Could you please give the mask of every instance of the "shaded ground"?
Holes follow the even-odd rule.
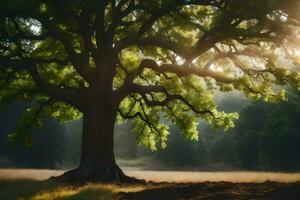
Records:
[[[121,199],[154,200],[164,199],[169,200],[175,199],[208,200],[251,200],[300,200],[300,183],[298,174],[259,173],[227,173],[220,172],[214,173],[200,173],[168,172],[132,171],[128,174],[134,174],[141,178],[143,177],[149,180],[169,180],[167,181],[182,180],[186,181],[190,180],[196,182],[176,183],[158,183],[152,182],[148,185],[110,185],[96,184],[78,185],[74,186],[57,184],[49,182],[37,181],[47,178],[52,175],[59,175],[63,171],[35,170],[0,170],[0,200],[30,199],[34,200],[59,199],[70,200],[74,199],[79,200],[83,199],[94,200],[115,200]],[[207,182],[206,179],[210,179],[217,182]],[[275,180],[281,181],[281,183],[274,181]],[[273,180],[272,182],[265,180]]]
[[[149,189],[155,188],[155,186],[133,185],[126,185],[102,184],[97,184],[75,185],[69,185],[59,184],[51,182],[45,182],[29,180],[11,180],[1,181],[0,179],[0,200],[21,200],[25,199],[32,200],[100,200],[117,200],[123,194],[132,192],[132,193],[144,190]]]
[[[120,196],[119,199],[126,200],[157,200],[176,199],[181,200],[185,199],[194,200],[300,200],[300,182],[294,183],[285,184],[273,182],[257,183],[242,183],[220,182],[212,183],[214,182],[203,182],[205,183],[182,184],[176,184],[168,185],[157,188],[151,189],[147,189],[139,192],[131,193],[125,193]]]
[[[183,184],[175,183],[160,183],[162,184],[156,183],[148,186],[136,185],[131,186],[121,185],[112,185],[90,184],[82,186],[58,185],[51,183],[44,183],[36,181],[24,180],[18,181],[4,181],[0,182],[0,199],[7,200],[25,199],[40,200],[48,200],[46,199],[56,200],[60,199],[67,200],[100,200],[183,200],[187,199],[192,200],[300,200],[300,182],[294,183],[278,183],[274,182],[256,183],[205,182],[201,183],[187,183]]]

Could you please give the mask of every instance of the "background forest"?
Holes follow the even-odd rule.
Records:
[[[187,141],[177,129],[171,126],[171,132],[169,136],[166,149],[159,149],[153,152],[136,143],[135,134],[130,131],[130,124],[117,125],[115,131],[115,150],[118,162],[122,167],[132,167],[142,169],[164,170],[168,169],[203,170],[251,170],[274,171],[300,171],[300,93],[288,89],[288,101],[275,104],[260,102],[252,102],[241,97],[236,93],[231,93],[226,96],[222,94],[215,96],[220,109],[229,112],[240,112],[240,118],[236,123],[235,128],[225,131],[212,128],[200,121],[198,128],[200,133],[198,141]],[[80,156],[81,132],[82,122],[78,120],[62,124],[51,118],[47,119],[45,125],[38,130],[31,130],[33,134],[32,142],[25,144],[17,144],[10,142],[8,135],[14,128],[18,121],[18,117],[30,102],[26,103],[14,102],[13,104],[0,106],[0,168],[10,167],[19,168],[44,168],[63,169],[70,168],[78,164]]]

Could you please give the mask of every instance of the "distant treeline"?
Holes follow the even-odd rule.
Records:
[[[131,133],[129,124],[120,125],[116,126],[115,135],[115,149],[117,157],[126,163],[143,158],[143,167],[153,167],[155,162],[157,168],[218,170],[233,169],[245,170],[296,171],[300,171],[300,93],[288,91],[288,101],[276,104],[260,102],[252,102],[235,96],[224,98],[220,103],[219,108],[227,112],[239,111],[240,115],[240,119],[236,122],[236,127],[225,132],[211,128],[202,122],[199,123],[199,131],[200,133],[198,141],[190,141],[184,138],[175,127],[171,126],[171,134],[168,140],[168,145],[166,149],[150,152],[136,143],[135,139],[135,135]],[[19,144],[15,145],[7,143],[7,133],[12,131],[18,115],[27,107],[19,103],[14,103],[13,105],[0,109],[0,167],[19,167],[52,168],[69,167],[78,164],[80,155],[81,135],[81,121],[70,122],[63,125],[52,119],[46,119],[46,125],[40,130],[33,130],[33,142],[31,147],[26,147]]]
[[[186,167],[190,166],[207,169],[212,169],[215,167],[219,169],[225,168],[232,169],[251,170],[294,171],[300,170],[300,92],[288,92],[288,101],[276,104],[260,102],[252,102],[240,100],[233,98],[227,98],[222,101],[220,107],[227,111],[239,111],[240,115],[240,119],[236,122],[236,127],[226,132],[210,128],[202,124],[199,127],[201,134],[198,141],[190,143],[186,141],[182,142],[182,137],[175,129],[169,140],[169,144],[167,149],[163,151],[159,151],[157,154],[158,159],[163,160],[170,166]]]

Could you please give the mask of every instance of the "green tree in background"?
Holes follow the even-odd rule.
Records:
[[[200,146],[204,145],[204,148],[197,149],[196,157],[199,153],[199,161],[204,157],[206,161],[203,166],[205,170],[231,170],[235,168],[242,169],[239,165],[238,152],[236,150],[237,141],[235,137],[239,133],[235,134],[236,130],[235,128],[225,131],[221,129],[217,129],[203,123],[199,123],[199,131],[202,133],[200,139],[199,137]],[[238,112],[242,112],[244,107],[250,103],[250,101],[242,96],[235,93],[228,93],[228,95],[224,95],[218,102],[219,108],[227,112],[231,112],[235,111]],[[240,117],[245,117],[247,118],[252,116],[242,116]],[[237,124],[239,124],[241,120],[237,120]]]
[[[64,129],[56,120],[49,118],[45,119],[45,125],[42,129],[38,130],[31,129],[32,137],[30,143],[27,143],[27,147],[21,144],[14,144],[8,143],[7,138],[7,133],[11,132],[14,128],[16,123],[18,123],[18,117],[25,109],[29,104],[29,103],[14,102],[8,106],[6,105],[0,105],[0,125],[1,123],[0,132],[0,156],[4,156],[2,162],[7,163],[7,166],[0,166],[1,167],[13,167],[36,168],[57,168],[62,164],[63,154],[65,150],[64,144],[66,140],[64,136]],[[0,160],[1,163],[1,157]]]
[[[170,127],[170,132],[172,133],[169,137],[167,142],[168,148],[155,152],[156,158],[164,164],[169,168],[174,168],[178,169],[202,167],[203,165],[207,163],[206,156],[206,150],[201,139],[197,141],[191,141],[193,142],[187,141],[184,137],[179,131],[179,130],[174,127]]]
[[[279,170],[294,171],[300,169],[299,152],[300,154],[300,126],[299,122],[300,116],[300,92],[289,92],[288,98],[288,102],[277,104],[267,104],[262,102],[258,104],[252,104],[248,106],[242,111],[240,120],[234,132],[237,139],[237,145],[236,152],[238,152],[238,158],[241,162],[243,168],[251,169],[274,170]]]
[[[1,3],[0,14],[0,96],[2,101],[8,101],[12,99],[33,100],[34,104],[23,113],[15,131],[9,138],[13,141],[31,141],[26,127],[32,124],[39,126],[43,123],[40,119],[50,115],[63,121],[77,119],[83,116],[83,135],[81,157],[79,167],[64,174],[56,180],[74,182],[97,181],[119,181],[124,182],[133,180],[125,175],[115,162],[113,139],[113,131],[115,123],[127,119],[132,120],[132,127],[140,143],[154,150],[158,145],[165,147],[169,131],[166,120],[173,122],[187,138],[195,141],[198,137],[197,124],[199,118],[216,127],[229,128],[233,127],[233,121],[238,117],[236,113],[227,113],[218,111],[213,96],[215,90],[230,91],[234,89],[242,91],[249,98],[277,101],[284,99],[284,90],[274,90],[273,85],[283,86],[289,84],[299,89],[300,75],[296,70],[297,60],[293,45],[297,38],[297,30],[299,7],[298,1],[266,0],[243,1],[239,0],[166,0],[152,1],[130,0],[51,0],[9,0]],[[282,65],[279,55],[289,60],[287,66]]]

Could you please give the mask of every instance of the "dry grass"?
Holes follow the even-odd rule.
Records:
[[[148,189],[149,187],[137,185],[135,186],[123,186],[121,187],[117,185],[113,185],[93,184],[87,184],[87,185],[79,187],[75,187],[61,186],[52,190],[44,191],[40,192],[35,195],[32,196],[28,199],[33,200],[43,200],[48,199],[46,200],[65,199],[97,199],[106,200],[113,199],[117,199],[118,193],[123,192],[138,192],[143,190],[147,188]]]
[[[23,199],[30,200],[59,199],[70,200],[74,199],[78,200],[85,199],[100,199],[105,200],[112,199],[117,199],[121,192],[130,192],[133,194],[149,190],[157,190],[158,196],[163,190],[164,192],[163,185],[151,186],[145,186],[137,185],[133,186],[94,184],[89,184],[82,186],[59,185],[47,182],[39,182],[39,180],[44,180],[52,176],[60,175],[64,171],[48,170],[12,169],[0,169],[0,199],[7,200]],[[217,187],[223,181],[237,183],[232,185],[225,184],[233,188],[233,193],[243,187],[242,183],[258,183],[267,181],[290,182],[300,181],[300,173],[279,173],[257,172],[185,172],[163,171],[146,171],[132,170],[126,172],[128,175],[151,181],[162,182],[186,182],[187,188],[194,187],[191,182],[198,184],[204,184],[204,186],[208,186],[212,184],[212,187]],[[170,189],[170,194],[171,194],[181,188],[180,184],[175,184],[176,189]],[[205,181],[216,182],[216,186],[212,183],[204,183]],[[198,192],[203,185],[194,191]],[[257,185],[258,189],[262,186]]]
[[[137,192],[142,190],[146,188],[146,186],[134,185],[129,186],[125,186],[102,184],[89,184],[82,186],[78,186],[60,185],[52,183],[44,182],[38,182],[44,180],[45,180],[52,176],[57,176],[63,173],[65,171],[53,170],[47,170],[25,169],[0,169],[0,200],[17,200],[15,199],[21,200],[25,199],[32,200],[54,200],[61,199],[70,200],[74,199],[78,200],[83,199],[100,200],[98,199],[105,200],[116,199],[119,192]]]
[[[130,176],[133,176],[140,179],[145,179],[149,181],[162,182],[203,182],[207,181],[214,182],[224,181],[238,183],[245,183],[254,182],[258,183],[268,181],[284,182],[284,183],[300,181],[300,173],[285,173],[263,172],[198,172],[176,171],[153,171],[131,170],[125,170],[125,173]],[[40,180],[44,180],[52,176],[57,176],[63,173],[65,171],[55,170],[47,170],[25,169],[0,169],[0,180],[12,180],[21,179]]]
[[[237,183],[259,183],[267,181],[273,181],[286,183],[300,181],[300,173],[284,173],[262,172],[199,172],[165,171],[128,171],[127,174],[134,177],[149,180],[147,181],[164,182],[178,182],[176,183],[183,182],[207,182],[205,181],[216,182],[223,181]]]
[[[35,169],[0,169],[0,180],[18,180],[22,179],[39,180],[39,181],[47,179],[52,176],[56,176],[60,175],[65,171],[57,170],[53,170]]]
[[[131,192],[135,193],[146,189],[155,188],[155,187],[146,186],[138,185],[126,185],[100,184],[88,184],[81,186],[74,186],[58,184],[46,182],[42,182],[29,180],[8,180],[4,181],[0,181],[0,199],[7,200],[59,200],[57,199],[66,200],[79,200],[83,199],[94,200],[110,200],[117,199],[119,193],[124,192]]]

